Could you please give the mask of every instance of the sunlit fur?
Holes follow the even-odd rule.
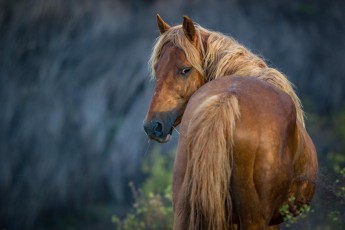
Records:
[[[315,191],[315,184],[317,176],[317,158],[314,146],[306,131],[297,119],[296,112],[293,102],[287,94],[275,88],[268,83],[253,77],[241,77],[227,76],[208,83],[195,92],[189,101],[184,113],[180,128],[179,144],[174,167],[173,200],[174,210],[174,230],[191,229],[205,229],[209,230],[228,229],[279,229],[278,225],[284,220],[279,210],[282,205],[288,205],[291,212],[298,210],[305,205],[309,205]],[[262,105],[261,98],[270,98]],[[296,198],[292,202],[288,199],[292,197]]]
[[[150,64],[151,76],[155,79],[155,66],[159,58],[161,50],[166,43],[171,42],[185,52],[187,59],[195,69],[203,75],[206,81],[210,81],[227,75],[246,76],[250,76],[257,77],[270,83],[290,95],[295,105],[298,119],[304,126],[304,114],[301,103],[293,88],[291,83],[282,73],[275,69],[267,66],[264,60],[251,52],[232,38],[224,35],[218,32],[214,32],[206,29],[198,25],[195,25],[199,49],[190,43],[190,42],[185,36],[181,24],[171,28],[159,37],[154,47],[152,55],[150,59]]]

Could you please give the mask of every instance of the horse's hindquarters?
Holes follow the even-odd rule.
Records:
[[[186,176],[186,172],[191,165],[200,164],[210,164],[203,161],[201,156],[198,163],[193,162],[193,156],[200,153],[193,151],[193,143],[187,140],[192,136],[197,136],[199,131],[206,133],[204,142],[217,142],[219,138],[216,134],[229,124],[223,123],[218,120],[225,121],[233,111],[233,107],[229,107],[227,112],[220,118],[218,114],[200,124],[198,128],[189,133],[189,127],[193,126],[195,111],[199,110],[202,104],[214,96],[218,96],[217,106],[222,106],[224,98],[218,95],[229,95],[225,98],[234,97],[238,101],[239,112],[234,129],[234,135],[228,140],[230,146],[233,142],[233,157],[229,165],[231,169],[230,188],[232,207],[223,206],[228,216],[228,221],[241,224],[241,228],[267,227],[269,223],[278,222],[282,220],[280,215],[275,216],[288,197],[291,190],[290,186],[294,179],[294,155],[298,148],[296,121],[296,112],[293,102],[289,96],[264,81],[249,77],[224,77],[206,84],[194,94],[188,104],[181,124],[179,146],[174,169],[174,190],[175,222],[186,223],[191,220],[189,215],[191,210],[190,203],[191,191],[184,186],[192,183],[195,178]],[[216,125],[218,129],[209,129],[205,131],[202,127],[210,122]],[[211,150],[201,154],[216,154]],[[204,175],[205,180],[212,180],[209,175]],[[232,154],[229,150],[219,154]],[[225,131],[224,135],[232,136]],[[215,175],[213,180],[217,180],[217,175]],[[203,174],[202,169],[197,172]],[[208,109],[207,114],[212,110]]]

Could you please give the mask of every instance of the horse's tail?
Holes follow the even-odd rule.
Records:
[[[189,125],[187,134],[188,152],[188,164],[185,181],[187,187],[188,187],[186,196],[189,196],[190,208],[190,220],[189,229],[229,229],[231,220],[232,206],[230,192],[230,180],[232,171],[233,151],[235,122],[240,115],[239,105],[237,97],[229,92],[213,96],[204,101],[195,111]]]

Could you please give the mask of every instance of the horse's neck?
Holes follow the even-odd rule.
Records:
[[[214,60],[209,67],[210,68],[205,70],[206,78],[208,81],[226,76],[232,75],[241,76],[248,76],[259,77],[265,73],[267,69],[266,65],[263,61],[259,59],[256,60],[252,57],[248,58],[244,56],[239,58],[236,60],[231,60],[236,58],[229,57],[228,60],[220,60],[224,63],[220,63]],[[233,56],[234,57],[239,54],[234,53]]]
[[[204,70],[205,76],[208,81],[230,75],[243,76],[254,76],[258,77],[263,74],[268,67],[264,61],[260,58],[252,53],[247,49],[243,46],[238,43],[233,39],[229,37],[218,35],[207,34],[202,38],[203,44],[203,52]]]

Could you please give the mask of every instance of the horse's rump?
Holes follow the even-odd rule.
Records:
[[[188,201],[190,206],[189,229],[228,229],[232,221],[239,222],[232,218],[233,213],[231,199],[241,199],[242,194],[238,194],[244,186],[240,183],[241,179],[248,179],[241,175],[240,165],[252,164],[256,156],[267,158],[267,164],[273,164],[271,171],[265,172],[270,175],[269,181],[263,181],[262,172],[256,172],[255,176],[257,188],[269,187],[261,191],[273,193],[274,194],[261,194],[260,190],[258,196],[264,197],[270,196],[281,204],[287,195],[291,175],[278,165],[274,165],[274,160],[283,159],[289,161],[290,156],[286,156],[287,146],[290,140],[294,138],[294,130],[296,122],[296,113],[294,105],[289,96],[265,82],[256,78],[248,77],[237,78],[232,76],[215,80],[199,89],[191,99],[187,107],[181,126],[181,130],[187,130],[186,135],[180,134],[180,142],[187,143],[184,147],[188,149],[188,162],[182,190],[184,195],[189,197],[180,200]],[[276,202],[268,201],[263,208],[268,213],[272,214]],[[257,145],[260,138],[265,138],[270,135],[276,135],[272,142]],[[258,200],[248,199],[246,205],[255,204],[259,206],[264,204]],[[237,197],[231,197],[231,186],[234,182],[238,188],[234,189]],[[264,183],[274,181],[277,188],[272,188]],[[258,164],[258,168],[263,169],[267,166]],[[233,207],[241,213],[240,207]],[[235,165],[235,175],[231,176]],[[234,148],[241,152],[233,152]],[[279,174],[285,172],[285,177]],[[270,159],[268,155],[275,155]],[[269,102],[264,100],[269,97]],[[254,173],[249,171],[252,177]]]

